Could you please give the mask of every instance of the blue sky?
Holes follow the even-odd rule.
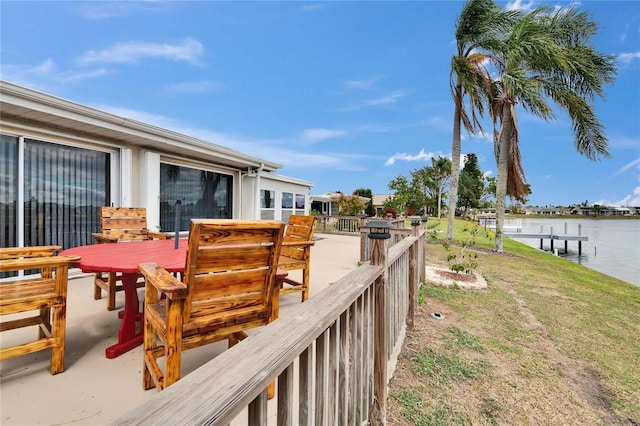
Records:
[[[375,194],[389,193],[388,184],[394,178],[431,164],[431,157],[451,155],[453,105],[449,89],[450,60],[455,51],[454,38],[455,21],[464,3],[459,1],[364,2],[209,2],[4,1],[0,1],[0,78],[67,99],[192,136],[284,165],[279,174],[315,182],[312,194],[368,188]],[[529,205],[568,205],[582,202],[640,206],[640,1],[585,1],[575,4],[590,13],[601,29],[593,41],[598,50],[616,57],[619,72],[615,83],[606,87],[606,100],[596,100],[596,111],[606,129],[611,157],[595,163],[575,152],[570,122],[561,110],[555,109],[557,120],[546,123],[519,110],[521,149],[526,177],[532,188]],[[463,134],[462,153],[476,153],[482,171],[495,177],[496,167],[490,138]],[[527,8],[544,4],[566,7],[570,2],[496,2],[502,6]]]

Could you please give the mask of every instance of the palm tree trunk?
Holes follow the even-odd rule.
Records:
[[[507,103],[503,104],[502,119],[502,124],[498,138],[498,173],[496,183],[496,231],[494,251],[501,253],[503,252],[503,229],[506,201],[508,175],[509,149],[513,133],[513,122],[511,112],[511,106]]]
[[[459,84],[456,88],[456,99],[454,113],[453,135],[452,146],[452,153],[451,174],[449,196],[449,206],[447,226],[447,241],[453,241],[453,231],[459,182],[459,168],[461,153],[461,119],[460,104],[462,97],[462,89]]]

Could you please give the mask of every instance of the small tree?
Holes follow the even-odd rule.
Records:
[[[344,216],[359,216],[361,212],[365,210],[365,205],[362,201],[359,196],[355,195],[351,196],[347,196],[342,193],[337,202],[339,210],[337,215]]]
[[[478,165],[478,160],[476,155],[472,153],[466,155],[465,165],[460,174],[459,188],[457,205],[464,208],[464,212],[463,217],[466,217],[469,208],[475,208],[479,207],[480,200],[483,194],[484,188],[484,180],[482,172]]]
[[[475,244],[475,239],[480,229],[477,223],[472,226],[463,228],[464,238],[461,242],[461,246],[459,254],[451,253],[451,244],[447,242],[443,243],[443,245],[448,254],[446,259],[450,266],[449,265],[450,270],[456,273],[461,273],[472,274],[475,269],[478,265],[477,262],[478,256],[477,252],[466,250]]]
[[[424,196],[420,189],[416,179],[407,180],[407,177],[400,175],[391,181],[388,185],[389,189],[393,190],[394,192],[393,196],[386,200],[383,206],[385,208],[392,208],[397,211],[402,212],[421,210],[422,205]]]
[[[375,215],[375,212],[373,206],[373,197],[372,190],[368,188],[359,188],[353,191],[353,195],[357,195],[363,197],[368,198],[369,200],[365,207],[365,213],[370,217]]]
[[[442,199],[446,197],[446,196],[443,192],[450,179],[452,171],[452,164],[450,159],[440,156],[436,159],[432,157],[432,164],[428,169],[428,174],[435,184],[437,188],[437,199],[438,201],[437,214],[439,220],[441,216]]]

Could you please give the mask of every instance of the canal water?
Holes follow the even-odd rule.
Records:
[[[640,286],[640,220],[634,219],[599,219],[577,218],[572,217],[559,219],[533,218],[522,218],[522,233],[540,233],[541,226],[544,234],[548,234],[553,226],[553,233],[557,235],[565,235],[565,223],[567,228],[566,235],[578,235],[580,225],[582,236],[588,236],[588,241],[582,241],[582,255],[578,256],[578,241],[568,241],[568,254],[564,255],[564,240],[554,240],[554,247],[560,256],[582,265],[638,286]],[[540,240],[528,238],[519,239],[511,237],[530,246],[540,248]],[[547,238],[543,244],[543,250],[550,250],[550,242]]]

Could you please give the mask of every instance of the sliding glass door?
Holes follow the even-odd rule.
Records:
[[[0,206],[2,213],[0,220],[0,243],[2,247],[47,245],[59,245],[65,248],[94,243],[91,233],[99,231],[99,208],[110,203],[110,153],[30,139],[3,135],[0,141],[0,185]]]

